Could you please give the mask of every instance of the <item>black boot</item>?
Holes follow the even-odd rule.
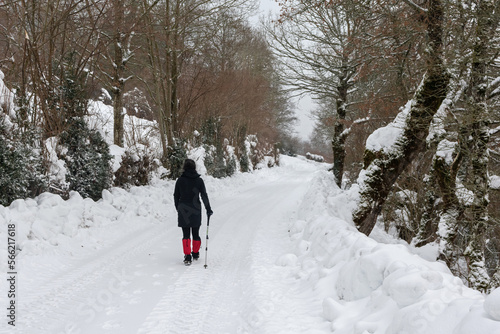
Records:
[[[194,260],[198,260],[199,258],[199,252],[194,253],[193,251],[192,256]]]
[[[187,255],[185,255],[184,259],[184,263],[186,266],[191,265],[192,261],[191,255],[189,254]]]

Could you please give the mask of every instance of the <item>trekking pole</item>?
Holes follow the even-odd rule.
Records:
[[[204,267],[206,270],[207,266],[207,262],[208,250],[208,243],[209,235],[208,237],[209,227],[210,215],[208,215],[207,220],[207,224],[206,241],[206,249],[205,262]]]

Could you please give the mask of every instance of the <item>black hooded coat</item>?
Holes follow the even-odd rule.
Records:
[[[186,170],[176,181],[174,193],[174,203],[178,213],[178,227],[196,227],[201,226],[202,215],[201,214],[201,209],[200,194],[207,212],[210,214],[212,212],[204,183],[199,174],[194,170]]]

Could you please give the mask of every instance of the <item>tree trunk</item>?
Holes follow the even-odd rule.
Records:
[[[113,103],[114,125],[113,137],[115,145],[122,147],[124,146],[124,116],[123,105],[124,83],[124,74],[125,70],[123,45],[124,39],[123,40],[124,8],[123,0],[114,0],[113,3],[114,29],[113,43],[114,51],[112,89],[111,88]]]
[[[180,1],[176,1],[174,16],[172,19],[172,29],[170,51],[171,56],[170,59],[171,66],[170,67],[170,80],[171,84],[170,93],[170,103],[171,125],[174,138],[179,138],[178,119],[178,80],[180,73],[179,54],[181,49],[180,38],[181,40],[179,23],[180,17]]]
[[[440,258],[444,260],[451,269],[457,261],[457,256],[455,248],[455,241],[458,229],[458,223],[464,212],[464,208],[460,204],[456,192],[456,181],[457,175],[463,156],[463,147],[459,146],[455,149],[452,163],[448,163],[444,157],[436,156],[433,165],[433,172],[440,191],[443,204],[443,209],[438,223],[439,245]]]
[[[173,16],[171,12],[171,0],[166,0],[165,17],[165,53],[166,57],[165,62],[165,86],[162,92],[164,105],[164,118],[167,143],[167,154],[166,152],[167,160],[171,149],[175,146],[172,125],[172,90],[173,84],[172,80],[173,74],[172,74],[174,51],[173,39],[174,23],[175,18]],[[178,4],[179,0],[175,2]]]
[[[436,186],[435,188],[436,178],[432,174],[429,178],[424,178],[425,195],[423,211],[421,219],[419,223],[418,232],[416,236],[411,242],[417,247],[421,247],[437,239],[438,216],[436,213],[436,208],[438,197],[436,193]]]
[[[343,175],[345,158],[346,154],[345,149],[345,141],[346,137],[344,134],[344,123],[346,116],[346,108],[348,89],[348,84],[345,78],[340,78],[340,83],[338,87],[338,96],[336,101],[337,117],[334,126],[334,133],[332,141],[332,147],[334,163],[333,166],[333,171],[335,178],[336,184],[341,187]]]
[[[157,34],[154,29],[154,25],[150,15],[146,11],[149,6],[148,2],[144,0],[143,3],[144,16],[146,21],[147,30],[146,38],[148,50],[149,63],[152,77],[153,87],[150,93],[153,100],[156,106],[155,111],[155,117],[158,124],[161,139],[162,151],[161,161],[164,167],[168,167],[168,162],[169,146],[173,141],[171,130],[170,121],[169,88],[169,69],[168,62],[169,58],[168,53],[168,47],[162,49],[165,55],[165,59],[162,59]],[[165,43],[168,44],[170,21],[169,9],[170,2],[166,0],[166,6],[164,14],[165,38]]]
[[[396,180],[409,164],[421,153],[426,150],[426,139],[432,119],[446,96],[449,80],[449,76],[443,65],[442,41],[443,8],[440,0],[430,0],[428,4],[427,19],[428,49],[427,60],[427,70],[422,83],[415,95],[407,117],[405,127],[389,153],[382,151],[374,151],[369,149],[365,150],[363,179],[359,181],[360,187],[361,202],[353,215],[353,220],[360,231],[366,235],[370,234],[382,209],[384,203]]]
[[[464,221],[469,225],[468,230],[472,232],[464,255],[469,266],[468,279],[471,286],[486,293],[491,287],[485,265],[485,244],[488,237],[488,192],[489,188],[488,167],[488,156],[487,147],[489,140],[488,114],[486,96],[487,81],[486,72],[490,56],[490,39],[494,31],[492,14],[495,8],[494,0],[479,0],[477,6],[477,25],[472,57],[471,80],[468,107],[468,115],[465,126],[468,131],[466,138],[469,144],[466,152],[470,154],[467,160],[471,165],[470,174],[464,183],[475,195],[471,206],[472,214],[472,221]]]

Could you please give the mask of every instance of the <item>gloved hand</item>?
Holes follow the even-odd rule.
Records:
[[[210,209],[208,209],[207,211],[207,215],[209,218],[212,214],[213,216],[213,211]]]

